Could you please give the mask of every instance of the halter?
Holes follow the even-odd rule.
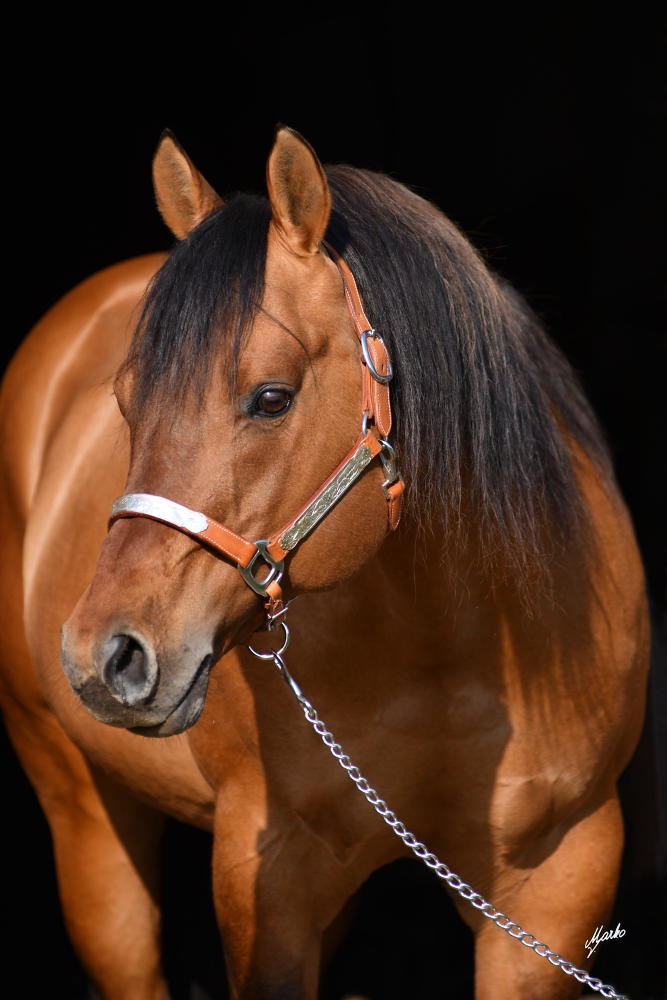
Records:
[[[390,531],[398,527],[405,485],[397,470],[394,450],[387,440],[392,426],[389,385],[393,377],[393,370],[384,341],[367,320],[354,276],[346,263],[329,244],[324,243],[341,275],[347,306],[361,347],[362,393],[362,429],[356,443],[328,478],[289,522],[269,538],[250,542],[213,518],[164,497],[141,493],[124,494],[112,506],[108,527],[120,518],[143,517],[166,524],[213,548],[235,563],[244,581],[255,593],[264,598],[269,628],[285,611],[280,584],[284,571],[284,559],[316,526],[351,488],[367,466],[378,456],[386,474],[382,486],[388,505],[388,519]],[[261,581],[254,572],[259,558],[268,566],[268,573]]]

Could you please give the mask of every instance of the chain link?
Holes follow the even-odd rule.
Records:
[[[455,873],[409,831],[352,762],[321,719],[312,705],[305,697],[287,669],[280,653],[272,650],[271,655],[282,676],[299,702],[306,718],[355,785],[403,843],[443,881],[501,929],[556,967],[610,1000],[630,1000],[626,995],[617,993],[612,986],[606,985],[598,978],[593,977],[549,948],[496,908]]]

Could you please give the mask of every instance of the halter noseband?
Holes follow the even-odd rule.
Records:
[[[396,469],[395,452],[387,440],[392,426],[389,384],[393,376],[393,370],[384,341],[368,323],[354,277],[347,264],[330,245],[324,244],[337,266],[342,278],[348,309],[361,346],[362,390],[362,430],[359,438],[340,464],[294,517],[270,538],[250,542],[214,519],[164,497],[140,493],[124,494],[113,503],[108,528],[118,519],[138,516],[164,523],[214,548],[236,564],[245,582],[256,593],[265,599],[269,625],[285,611],[280,584],[284,569],[284,559],[315,527],[351,487],[374,458],[379,457],[385,472],[383,488],[388,504],[389,528],[394,531],[399,522],[405,485]],[[269,572],[260,582],[252,572],[259,557],[268,566]]]

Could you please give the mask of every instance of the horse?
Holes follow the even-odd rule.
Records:
[[[2,706],[8,733],[50,823],[65,925],[84,968],[104,1000],[167,1000],[160,950],[159,843],[166,815],[213,832],[212,886],[232,996],[245,1000],[315,999],[322,968],[345,927],[356,892],[374,870],[410,853],[326,752],[274,665],[286,619],[291,630],[288,669],[351,758],[411,831],[487,899],[573,963],[590,969],[584,944],[611,913],[624,835],[616,784],[638,741],[643,718],[649,638],[643,574],[630,520],[614,482],[606,445],[575,375],[522,297],[490,270],[462,233],[437,208],[386,175],[342,165],[325,168],[300,134],[280,126],[267,165],[268,197],[239,193],[222,201],[169,131],[161,138],[152,167],[158,208],[177,240],[172,251],[126,261],[90,277],[56,304],[25,340],[8,369],[0,399]],[[476,1000],[560,1000],[578,995],[581,983],[513,940],[455,892],[451,895],[475,937]],[[280,525],[304,526],[295,511],[313,513],[313,495],[321,501],[316,520],[291,549]],[[355,460],[354,476],[333,496],[330,487]]]

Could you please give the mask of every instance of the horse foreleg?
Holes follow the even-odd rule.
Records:
[[[77,954],[103,1000],[168,1000],[168,991],[161,972],[159,947],[160,911],[155,898],[159,875],[159,845],[163,816],[129,797],[107,778],[93,773],[84,755],[71,742],[47,707],[28,712],[14,702],[4,702],[8,733],[47,816],[52,833],[59,890],[67,929]]]
[[[335,939],[343,936],[354,906],[354,901],[346,907],[357,887],[321,839],[314,837],[296,817],[268,830],[247,821],[254,811],[248,796],[244,796],[241,809],[220,809],[214,844],[214,893],[219,925],[224,943],[232,996],[246,1000],[315,1000],[318,994],[321,966],[327,958],[328,944],[335,948]],[[327,942],[327,931],[331,932],[331,941]]]
[[[564,832],[558,829],[541,842],[534,843],[523,859],[524,867],[515,864],[502,876],[492,901],[526,930],[580,968],[589,969],[594,959],[588,959],[584,944],[608,918],[615,894],[623,842],[623,828],[619,803],[615,790],[585,810]],[[482,917],[476,923],[476,1000],[568,1000],[579,995],[584,986]],[[462,916],[471,916],[460,906]],[[542,854],[544,860],[534,860]]]

